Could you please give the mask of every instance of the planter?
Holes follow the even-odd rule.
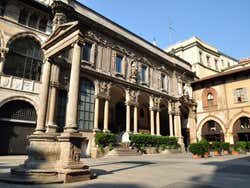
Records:
[[[234,150],[230,153],[233,155],[239,155],[239,152],[235,150]]]
[[[229,151],[227,150],[223,150],[223,154],[226,155],[230,154],[229,153]]]
[[[216,150],[213,151],[214,155],[215,156],[220,156],[220,151]]]
[[[204,159],[205,158],[209,157],[209,152],[205,152],[203,155]]]
[[[197,159],[201,158],[201,155],[195,154],[194,155],[193,153],[192,158]]]

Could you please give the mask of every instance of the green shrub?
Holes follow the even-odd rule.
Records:
[[[99,148],[103,148],[107,146],[109,146],[109,149],[113,148],[113,147],[115,143],[116,139],[114,134],[110,133],[97,132],[95,135],[95,141]]]
[[[211,148],[214,152],[215,151],[221,151],[222,147],[221,149],[221,143],[217,141],[214,141],[213,143],[212,141]]]
[[[221,145],[221,149],[223,149],[225,151],[229,151],[230,144],[228,143],[222,142]]]
[[[247,149],[250,150],[250,142],[247,142]]]
[[[246,152],[247,150],[247,142],[243,141],[238,141],[237,143],[236,141],[235,147],[236,151],[241,152]]]
[[[132,145],[140,149],[143,147],[149,147],[166,148],[178,148],[178,144],[177,141],[178,141],[176,137],[162,136],[158,136],[147,134],[130,134],[130,140]]]
[[[193,143],[189,145],[189,150],[192,154],[203,155],[205,151],[204,152],[204,148],[202,144],[198,143]]]
[[[210,148],[209,142],[205,139],[202,139],[199,143],[201,144],[205,152],[208,152]]]

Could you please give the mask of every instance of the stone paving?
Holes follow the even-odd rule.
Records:
[[[63,188],[108,188],[112,187],[125,188],[151,188],[155,187],[164,188],[236,188],[250,188],[250,155],[228,156],[213,157],[204,159],[192,159],[190,154],[158,154],[156,155],[133,156],[129,157],[113,157],[97,159],[83,159],[98,176],[98,178],[87,182],[81,182],[66,184],[34,185],[24,185],[0,183],[0,188],[23,188],[29,187],[52,188],[62,187]],[[0,173],[7,173],[10,168],[22,162],[26,158],[23,156],[0,156]]]

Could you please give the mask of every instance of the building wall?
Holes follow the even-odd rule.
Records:
[[[221,127],[225,136],[225,141],[232,143],[234,142],[233,135],[233,125],[241,116],[245,116],[250,117],[250,84],[249,86],[250,78],[241,78],[243,79],[238,78],[237,80],[227,80],[226,83],[222,83],[220,84],[201,87],[200,89],[195,89],[193,94],[195,99],[197,103],[197,133],[198,138],[201,139],[201,129],[204,124],[205,123],[210,120],[213,120],[220,124]],[[203,95],[203,92],[208,88],[212,88],[216,91],[217,95],[216,100],[217,102],[215,106],[205,107],[203,101],[206,100],[206,96]],[[234,90],[238,88],[246,88],[247,94],[247,102],[235,102],[235,97]]]

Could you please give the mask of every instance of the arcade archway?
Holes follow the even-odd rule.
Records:
[[[206,122],[205,122],[203,126],[202,127],[201,134],[202,132],[202,138],[203,138],[210,142],[215,141],[224,141],[224,135],[221,125],[215,121],[214,120],[210,120]]]
[[[35,108],[29,103],[25,101],[19,100],[14,100],[9,102],[8,102],[1,107],[0,110],[0,155],[13,154],[25,154],[26,152],[26,146],[28,145],[28,141],[27,136],[33,133],[35,129],[37,117]]]

